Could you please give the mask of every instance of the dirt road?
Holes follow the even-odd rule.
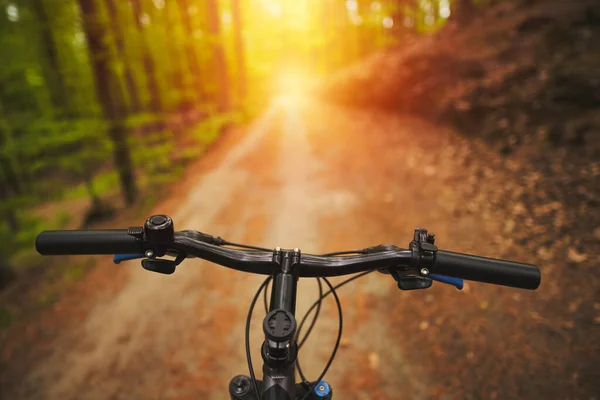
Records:
[[[384,243],[407,246],[414,227],[425,227],[436,233],[441,248],[499,257],[506,247],[502,240],[502,219],[492,213],[485,215],[470,214],[457,188],[447,184],[460,168],[448,160],[463,160],[466,150],[449,144],[456,136],[413,119],[349,111],[299,99],[280,98],[246,130],[227,138],[187,175],[179,190],[153,211],[171,214],[178,229],[197,229],[235,241],[268,247],[297,247],[311,253],[357,248]],[[132,261],[129,268],[111,266],[108,260],[81,284],[94,288],[94,279],[111,274],[114,283],[98,285],[96,300],[86,305],[75,323],[64,324],[41,358],[14,381],[5,383],[4,397],[18,399],[228,399],[227,386],[231,376],[248,373],[244,353],[244,326],[248,305],[262,279],[196,260],[187,260],[172,277],[149,273]],[[486,359],[487,348],[521,346],[524,339],[510,319],[490,316],[487,303],[499,294],[520,304],[519,323],[526,323],[535,294],[503,288],[480,289],[470,284],[463,293],[441,284],[426,292],[401,293],[389,277],[375,273],[340,290],[345,313],[343,344],[327,377],[338,399],[508,398],[512,392],[531,399],[511,373],[497,373],[495,377],[477,375],[477,363],[485,364],[483,371],[510,364],[518,371],[531,370],[536,354],[509,354],[494,361]],[[326,362],[336,336],[337,322],[335,305],[327,303],[312,335],[300,357],[309,379],[315,379]],[[297,315],[301,316],[317,296],[317,283],[309,280],[300,282]],[[255,367],[259,369],[262,308],[256,311],[252,333]],[[442,348],[440,334],[454,346]],[[122,221],[125,227],[140,221]]]

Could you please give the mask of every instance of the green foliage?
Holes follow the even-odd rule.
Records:
[[[37,295],[35,300],[36,300],[37,305],[41,307],[48,307],[54,304],[58,301],[59,297],[59,294],[54,290],[48,290],[47,292],[43,292]]]
[[[9,310],[4,307],[0,306],[0,330],[9,328],[12,324],[13,322],[13,318],[12,314]]]
[[[78,265],[70,265],[66,268],[63,271],[63,279],[67,281],[68,283],[72,283],[77,281],[82,277],[83,277],[86,271],[85,267],[80,264],[76,264]]]
[[[72,215],[70,214],[68,210],[59,210],[54,217],[53,223],[52,223],[56,228],[57,229],[66,229],[66,226],[70,223],[72,219]]]
[[[111,170],[112,171],[101,172],[94,176],[91,183],[96,193],[101,196],[109,194],[113,194],[118,191],[119,183],[119,179],[117,171]],[[85,183],[82,183],[63,192],[63,198],[72,199],[82,198],[89,195],[89,189]]]

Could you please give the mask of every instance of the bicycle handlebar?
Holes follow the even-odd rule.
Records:
[[[326,382],[322,381],[337,351],[342,333],[342,311],[336,288],[374,270],[390,274],[398,283],[399,290],[428,289],[434,280],[462,288],[464,279],[526,289],[537,289],[541,280],[540,270],[533,265],[438,250],[434,244],[435,236],[417,228],[407,250],[391,245],[381,245],[350,252],[331,253],[323,255],[303,254],[298,250],[267,249],[231,243],[196,231],[174,231],[173,222],[167,215],[156,215],[147,219],[144,226],[118,230],[45,231],[39,234],[35,243],[38,253],[45,255],[114,254],[114,263],[141,257],[144,269],[170,275],[186,257],[196,257],[237,270],[271,276],[263,282],[251,303],[246,324],[246,351],[250,377],[235,377],[230,384],[230,397],[239,399],[278,398],[309,398],[331,398],[331,390]],[[318,379],[312,384],[295,384],[294,365],[305,382],[297,357],[298,351],[308,334],[298,343],[299,332],[306,316],[297,332],[295,326],[295,310],[297,281],[299,277],[327,277],[360,273],[334,286],[325,278],[324,280],[331,290],[323,295],[319,281],[320,297],[313,307],[318,306],[325,295],[332,293],[338,306],[339,328],[337,340],[330,359]],[[255,376],[250,354],[249,331],[252,313],[258,297],[272,279],[271,308],[263,322],[265,337],[261,350],[264,363],[261,390]],[[160,258],[165,255],[175,256],[174,260]],[[314,324],[314,319],[308,333]]]
[[[129,235],[127,229],[113,229],[111,230],[51,230],[41,232],[36,239],[36,250],[43,255],[80,255],[103,254],[120,254],[143,253],[143,244],[133,236]]]
[[[430,263],[426,265],[421,254],[393,246],[381,246],[372,248],[365,254],[346,256],[324,256],[302,253],[299,264],[299,277],[322,277],[346,275],[366,271],[394,267],[403,268],[425,276],[429,273],[524,289],[536,289],[542,280],[539,269],[534,265],[438,250],[435,246]],[[148,249],[161,256],[168,252],[201,258],[234,269],[257,274],[270,275],[278,265],[271,251],[231,249],[208,243],[212,240],[219,243],[214,237],[193,231],[176,232],[169,241],[159,244],[147,240],[141,228],[133,234],[131,230],[97,230],[45,231],[39,234],[36,240],[36,250],[43,255],[112,254],[140,254],[141,258]],[[423,271],[425,265],[427,270]]]
[[[506,286],[527,289],[536,289],[539,285],[541,281],[541,275],[539,270],[535,265],[482,257],[446,251],[438,251],[436,255],[436,259],[433,271],[442,275],[456,277],[468,280],[483,282]]]

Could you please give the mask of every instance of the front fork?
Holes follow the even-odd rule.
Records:
[[[250,377],[240,375],[235,377],[230,381],[229,388],[229,392],[232,400],[257,400]],[[314,382],[306,384],[299,383],[295,385],[296,399],[290,399],[285,390],[279,390],[279,385],[271,386],[264,394],[262,400],[296,400],[303,399]],[[332,400],[332,390],[328,383],[324,381],[320,381],[312,392],[307,398],[307,400]],[[261,380],[256,380],[260,389],[264,383]]]

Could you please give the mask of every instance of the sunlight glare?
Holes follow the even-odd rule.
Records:
[[[9,3],[6,9],[7,16],[10,22],[17,22],[19,19],[19,10],[15,4]]]
[[[150,15],[146,13],[142,13],[140,16],[140,22],[141,24],[146,26],[150,24],[151,20]]]
[[[223,24],[227,25],[231,24],[232,20],[232,15],[230,12],[226,11],[224,11],[221,16],[221,21],[222,19]]]
[[[384,28],[388,29],[392,28],[394,23],[392,18],[390,17],[385,17],[382,22]]]
[[[86,44],[86,40],[85,35],[83,32],[77,32],[73,37],[73,44],[75,44],[77,46],[81,46]]]
[[[282,15],[282,11],[280,5],[272,1],[266,0],[262,0],[263,7],[264,7],[268,10],[270,14],[276,17],[281,17]]]
[[[359,15],[354,13],[349,15],[351,23],[355,25],[361,25],[363,21],[363,18]]]
[[[354,12],[358,10],[358,5],[357,0],[347,0],[346,3],[347,10],[351,12]]]
[[[301,97],[305,93],[307,88],[310,83],[307,74],[300,70],[294,69],[287,70],[283,70],[276,78],[276,92],[280,95],[285,95],[285,97]]]
[[[377,2],[379,1],[373,1],[370,6],[371,10],[375,12],[379,12],[381,9],[381,3]]]
[[[445,18],[449,18],[451,14],[449,0],[442,0],[440,3],[440,8],[439,13],[440,17]]]
[[[156,8],[159,9],[163,9],[165,6],[165,0],[153,0],[153,2]]]

